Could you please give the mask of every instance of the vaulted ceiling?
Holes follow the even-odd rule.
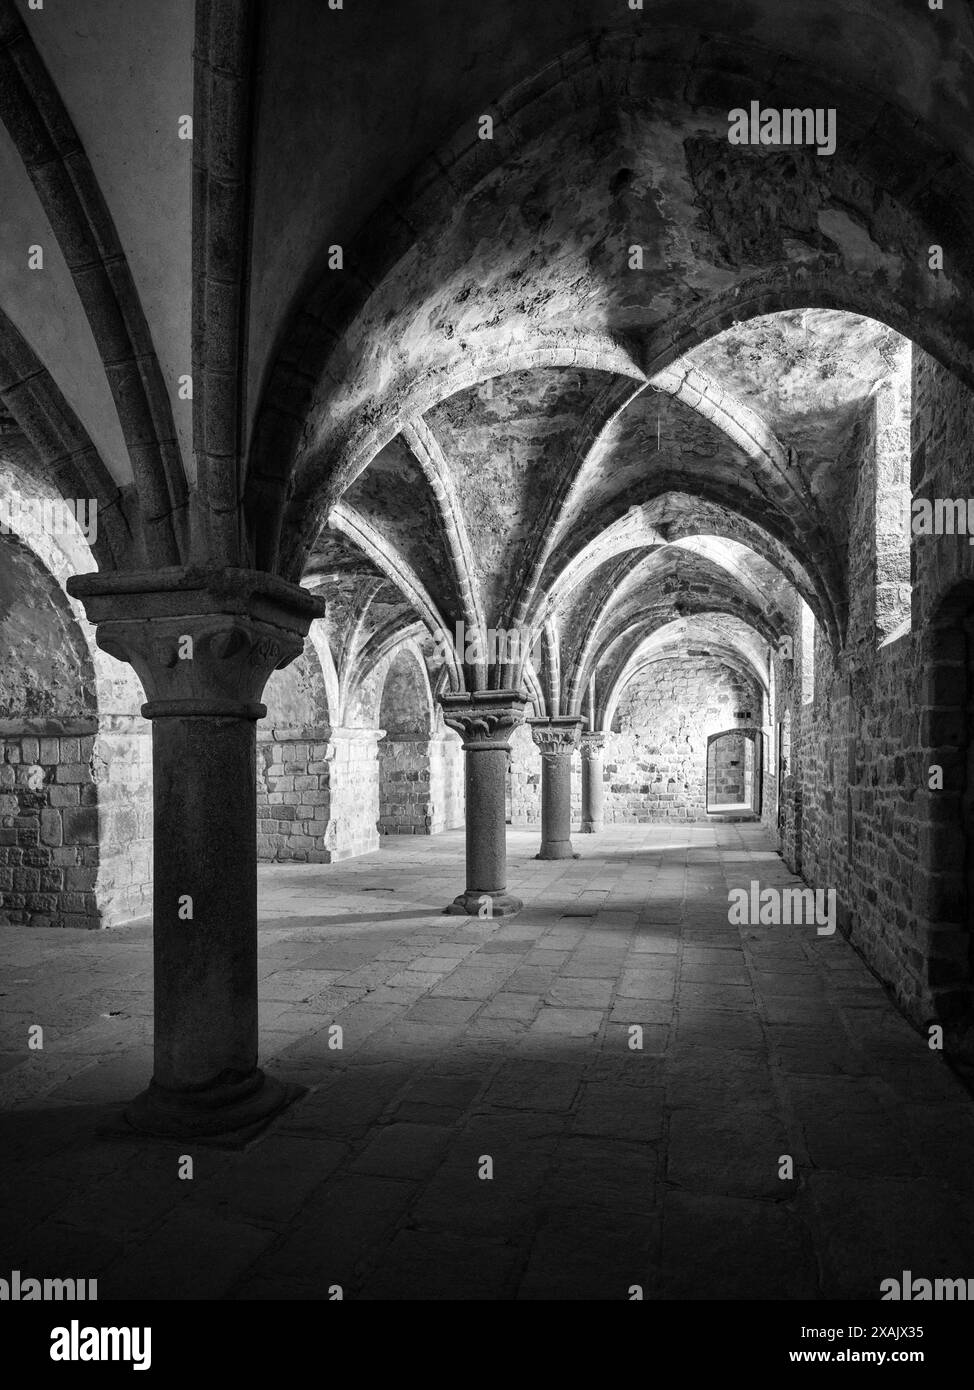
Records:
[[[974,386],[974,16],[960,4],[937,12],[907,0],[654,3],[637,12],[615,0],[430,4],[430,0],[347,0],[339,10],[316,0],[82,0],[32,9],[27,0],[0,0],[0,394],[6,414],[0,454],[55,494],[98,497],[104,521],[91,562],[118,570],[207,563],[265,567],[323,593],[335,668],[360,674],[399,638],[455,625],[543,632],[558,658],[543,672],[457,660],[445,679],[475,687],[539,681],[548,709],[578,709],[594,675],[601,699],[648,655],[706,642],[766,676],[769,652],[802,597],[836,650],[845,640],[855,428],[875,390],[901,369],[908,336]],[[836,109],[837,151],[730,146],[726,112],[749,101]],[[930,272],[929,245],[944,247],[944,271]]]

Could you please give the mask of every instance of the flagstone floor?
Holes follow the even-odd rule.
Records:
[[[526,900],[518,917],[488,922],[440,915],[463,884],[463,833],[386,840],[380,852],[336,866],[263,866],[260,873],[262,1063],[310,1091],[245,1152],[94,1137],[95,1126],[151,1075],[151,941],[147,925],[100,933],[0,928],[0,1276],[97,1278],[99,1297],[261,1299],[359,1298],[374,1299],[628,1299],[637,1285],[646,1299],[876,1298],[885,1277],[974,1277],[974,1101],[839,935],[819,938],[813,926],[736,927],[727,921],[731,886],[795,884],[759,824],[726,823],[685,827],[624,826],[576,839],[579,861],[536,862],[537,831],[511,831],[509,888]],[[44,1027],[44,1050],[27,1050],[29,1028]]]

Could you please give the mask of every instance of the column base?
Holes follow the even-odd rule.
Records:
[[[515,915],[523,906],[522,900],[506,893],[487,893],[467,891],[456,898],[444,910],[444,915],[458,915],[476,917],[493,918]],[[483,911],[485,898],[491,903],[489,913]]]
[[[541,851],[534,857],[538,860],[580,859],[580,854],[574,851],[570,841],[561,841],[542,845]]]
[[[599,833],[603,828],[603,822],[593,822],[589,821],[581,824],[579,833]]]
[[[158,1085],[154,1080],[116,1117],[99,1130],[101,1137],[146,1137],[192,1141],[200,1145],[230,1148],[243,1148],[259,1135],[284,1109],[307,1092],[307,1087],[281,1081],[257,1069],[244,1079],[224,1080],[196,1090],[174,1091]]]

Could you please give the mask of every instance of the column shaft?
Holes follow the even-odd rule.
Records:
[[[239,1081],[254,1072],[257,1062],[258,1023],[257,998],[256,817],[255,722],[231,718],[169,717],[153,720],[154,873],[154,1080],[158,1085],[175,1090],[210,1086],[219,1080]]]
[[[561,716],[546,720],[531,720],[532,736],[542,755],[541,801],[542,841],[538,859],[560,859],[577,857],[571,844],[571,789],[572,755],[579,744],[582,722],[578,717]]]
[[[266,1077],[258,1067],[256,721],[267,712],[258,699],[270,674],[299,656],[312,619],[322,611],[322,601],[272,576],[247,570],[187,569],[148,574],[127,573],[73,577],[68,592],[83,600],[103,651],[133,666],[149,698],[141,711],[153,727],[154,1071],[148,1087],[108,1127],[113,1130],[233,1146],[246,1143],[305,1088]]]
[[[542,753],[541,802],[542,844],[538,859],[557,859],[577,857],[574,853],[571,841],[571,784],[572,762],[571,751],[553,753]]]
[[[604,734],[600,732],[583,733],[581,742],[582,758],[582,810],[581,833],[596,833],[602,829],[604,814],[604,790],[602,756],[604,744]]]
[[[445,723],[461,735],[464,741],[466,808],[466,889],[444,910],[451,914],[487,917],[510,915],[521,909],[522,901],[506,892],[506,781],[511,732],[522,719],[527,698],[512,691],[482,691],[441,696]]]
[[[469,745],[465,751],[466,833],[467,896],[502,895],[506,893],[506,782],[508,755],[506,748]]]

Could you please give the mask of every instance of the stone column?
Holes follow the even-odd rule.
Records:
[[[490,899],[490,916],[508,916],[520,910],[522,901],[506,893],[506,781],[511,732],[523,718],[528,697],[504,690],[440,696],[445,723],[462,736],[465,757],[466,825],[466,890],[445,909],[447,913],[476,916],[482,913],[485,898]]]
[[[604,787],[603,778],[602,755],[605,743],[605,733],[601,731],[583,732],[581,739],[582,769],[582,816],[580,829],[582,833],[597,833],[603,826]]]
[[[577,717],[563,716],[545,720],[529,720],[534,741],[541,751],[542,759],[541,799],[542,845],[537,858],[542,860],[576,858],[571,842],[571,778],[572,756],[579,744],[583,720]]]
[[[154,1074],[148,1088],[123,1112],[127,1128],[150,1135],[239,1144],[254,1135],[301,1090],[265,1076],[257,1066],[256,721],[267,712],[258,699],[270,674],[300,655],[311,620],[321,611],[321,603],[303,590],[268,575],[240,570],[170,570],[147,574],[87,575],[69,580],[68,591],[84,603],[102,649],[133,666],[149,698],[141,713],[153,723]]]

